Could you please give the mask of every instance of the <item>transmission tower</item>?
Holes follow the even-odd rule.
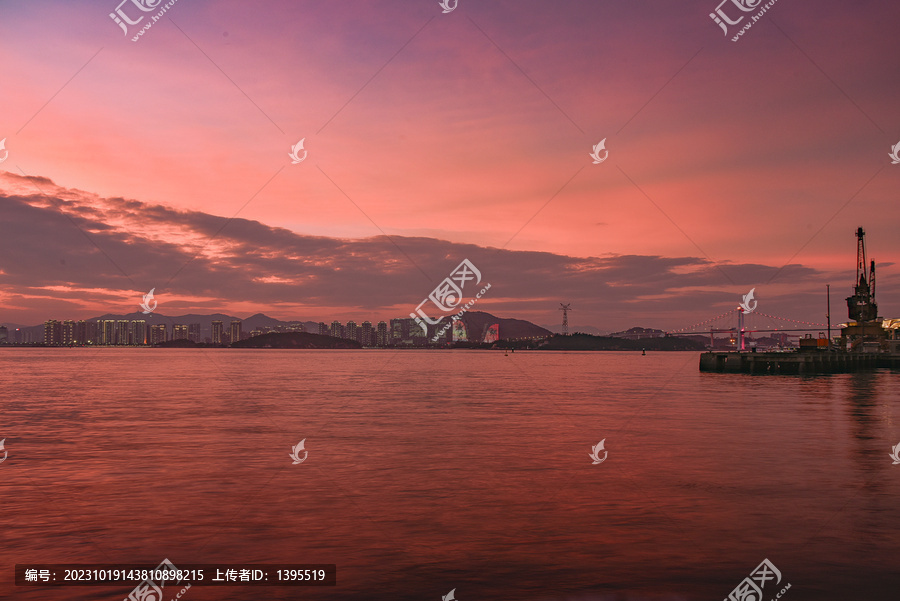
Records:
[[[568,312],[570,309],[571,303],[567,304],[560,303],[560,308],[559,310],[563,311],[562,330],[562,335],[567,336],[569,335],[568,330]]]

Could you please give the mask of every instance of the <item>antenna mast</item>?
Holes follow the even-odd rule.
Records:
[[[569,335],[568,328],[568,316],[567,314],[571,307],[571,303],[567,304],[560,303],[560,308],[559,310],[563,311],[562,330],[562,335],[567,336]]]

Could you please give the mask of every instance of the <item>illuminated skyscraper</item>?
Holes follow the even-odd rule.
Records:
[[[126,320],[118,320],[115,322],[116,328],[116,334],[115,345],[129,345],[129,322]]]
[[[150,326],[150,344],[157,344],[162,342],[166,342],[167,338],[167,330],[165,324],[156,324]]]
[[[75,321],[73,328],[73,343],[77,345],[84,345],[90,343],[87,326],[88,322],[84,320]]]
[[[175,324],[173,327],[173,340],[177,340],[181,339],[188,340],[188,326],[183,324]]]
[[[201,323],[193,323],[188,325],[188,339],[196,343],[202,342],[201,337]]]
[[[337,338],[343,338],[343,328],[342,324],[338,321],[333,321],[331,325],[330,335]]]
[[[131,323],[131,336],[130,340],[132,345],[143,345],[147,344],[147,335],[146,320],[133,320]]]
[[[323,322],[319,322],[318,325],[318,334],[323,335],[329,335],[329,332],[327,324]]]
[[[115,345],[115,320],[102,320],[98,322],[99,336],[100,344],[105,345]]]
[[[47,320],[44,324],[44,344],[49,345],[59,345],[61,342],[61,325],[59,321],[55,320]]]
[[[211,322],[211,338],[212,344],[218,345],[223,343],[224,326],[222,320],[215,320]]]
[[[390,333],[389,344],[394,345],[402,344],[409,338],[409,327],[408,322],[413,320],[408,319],[399,318],[390,320]],[[418,326],[413,322],[416,328]]]
[[[375,342],[375,346],[379,347],[383,347],[388,344],[387,329],[387,325],[385,321],[380,321],[377,325],[376,329]]]
[[[230,342],[233,343],[240,341],[243,337],[242,326],[242,322],[239,320],[232,320],[230,324]]]
[[[357,340],[359,333],[357,324],[353,321],[348,321],[346,327],[344,331],[344,337],[351,340]]]
[[[374,340],[374,334],[371,322],[367,321],[364,321],[361,327],[358,341],[365,347],[369,347],[373,346]]]
[[[71,320],[64,320],[61,325],[61,343],[68,346],[75,344],[75,322]]]

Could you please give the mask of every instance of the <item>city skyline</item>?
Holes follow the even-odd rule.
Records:
[[[594,6],[576,2],[478,5],[437,18],[432,6],[401,3],[302,6],[273,1],[264,14],[245,15],[236,3],[180,2],[136,44],[88,1],[25,3],[3,9],[7,28],[0,44],[18,59],[0,65],[0,77],[18,84],[0,119],[7,157],[0,168],[1,256],[17,258],[0,266],[0,321],[36,324],[52,313],[84,318],[102,312],[129,312],[151,288],[169,312],[223,311],[288,316],[406,315],[463,258],[474,262],[494,286],[480,303],[483,310],[548,324],[557,302],[572,303],[576,322],[609,331],[637,324],[670,329],[722,311],[753,287],[763,307],[798,320],[823,314],[823,287],[851,288],[853,229],[865,226],[879,270],[879,291],[885,316],[898,315],[900,244],[891,227],[900,217],[895,191],[900,169],[887,156],[900,137],[893,101],[900,92],[890,29],[900,9],[888,4],[869,6],[865,24],[854,18],[856,9],[831,0],[810,11],[781,3],[766,15],[782,27],[755,27],[737,43],[725,42],[702,0],[646,11],[638,5]],[[647,28],[652,45],[624,28],[595,29],[611,20]],[[595,165],[589,153],[603,139],[609,157]],[[288,154],[302,138],[307,157],[295,165]],[[43,54],[33,42],[50,36],[55,51]]]
[[[287,325],[259,326],[249,331],[243,330],[243,320],[231,319],[226,326],[224,320],[211,319],[208,337],[201,323],[171,323],[171,333],[166,323],[153,324],[144,319],[118,319],[99,318],[92,320],[62,320],[50,319],[44,322],[42,335],[36,336],[30,331],[41,326],[10,330],[6,326],[0,325],[0,344],[59,346],[149,346],[175,340],[187,340],[199,344],[227,346],[235,342],[271,333],[307,332],[304,322],[294,322]],[[374,324],[367,320],[360,323],[351,320],[344,324],[338,321],[316,323],[314,328],[317,334],[357,341],[364,347],[445,345],[451,342],[469,341],[465,325],[461,320],[453,330],[437,335],[435,326],[426,337],[413,318],[395,318],[388,321],[380,321]],[[494,324],[480,333],[474,333],[477,339],[494,342],[498,339],[499,324]],[[491,335],[490,341],[483,334]]]

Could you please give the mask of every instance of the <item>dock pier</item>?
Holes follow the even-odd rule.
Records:
[[[712,351],[701,354],[699,369],[704,372],[766,374],[819,374],[844,373],[881,368],[900,368],[900,354],[888,353],[818,352],[809,353],[803,352],[740,352],[730,351],[720,352]]]

